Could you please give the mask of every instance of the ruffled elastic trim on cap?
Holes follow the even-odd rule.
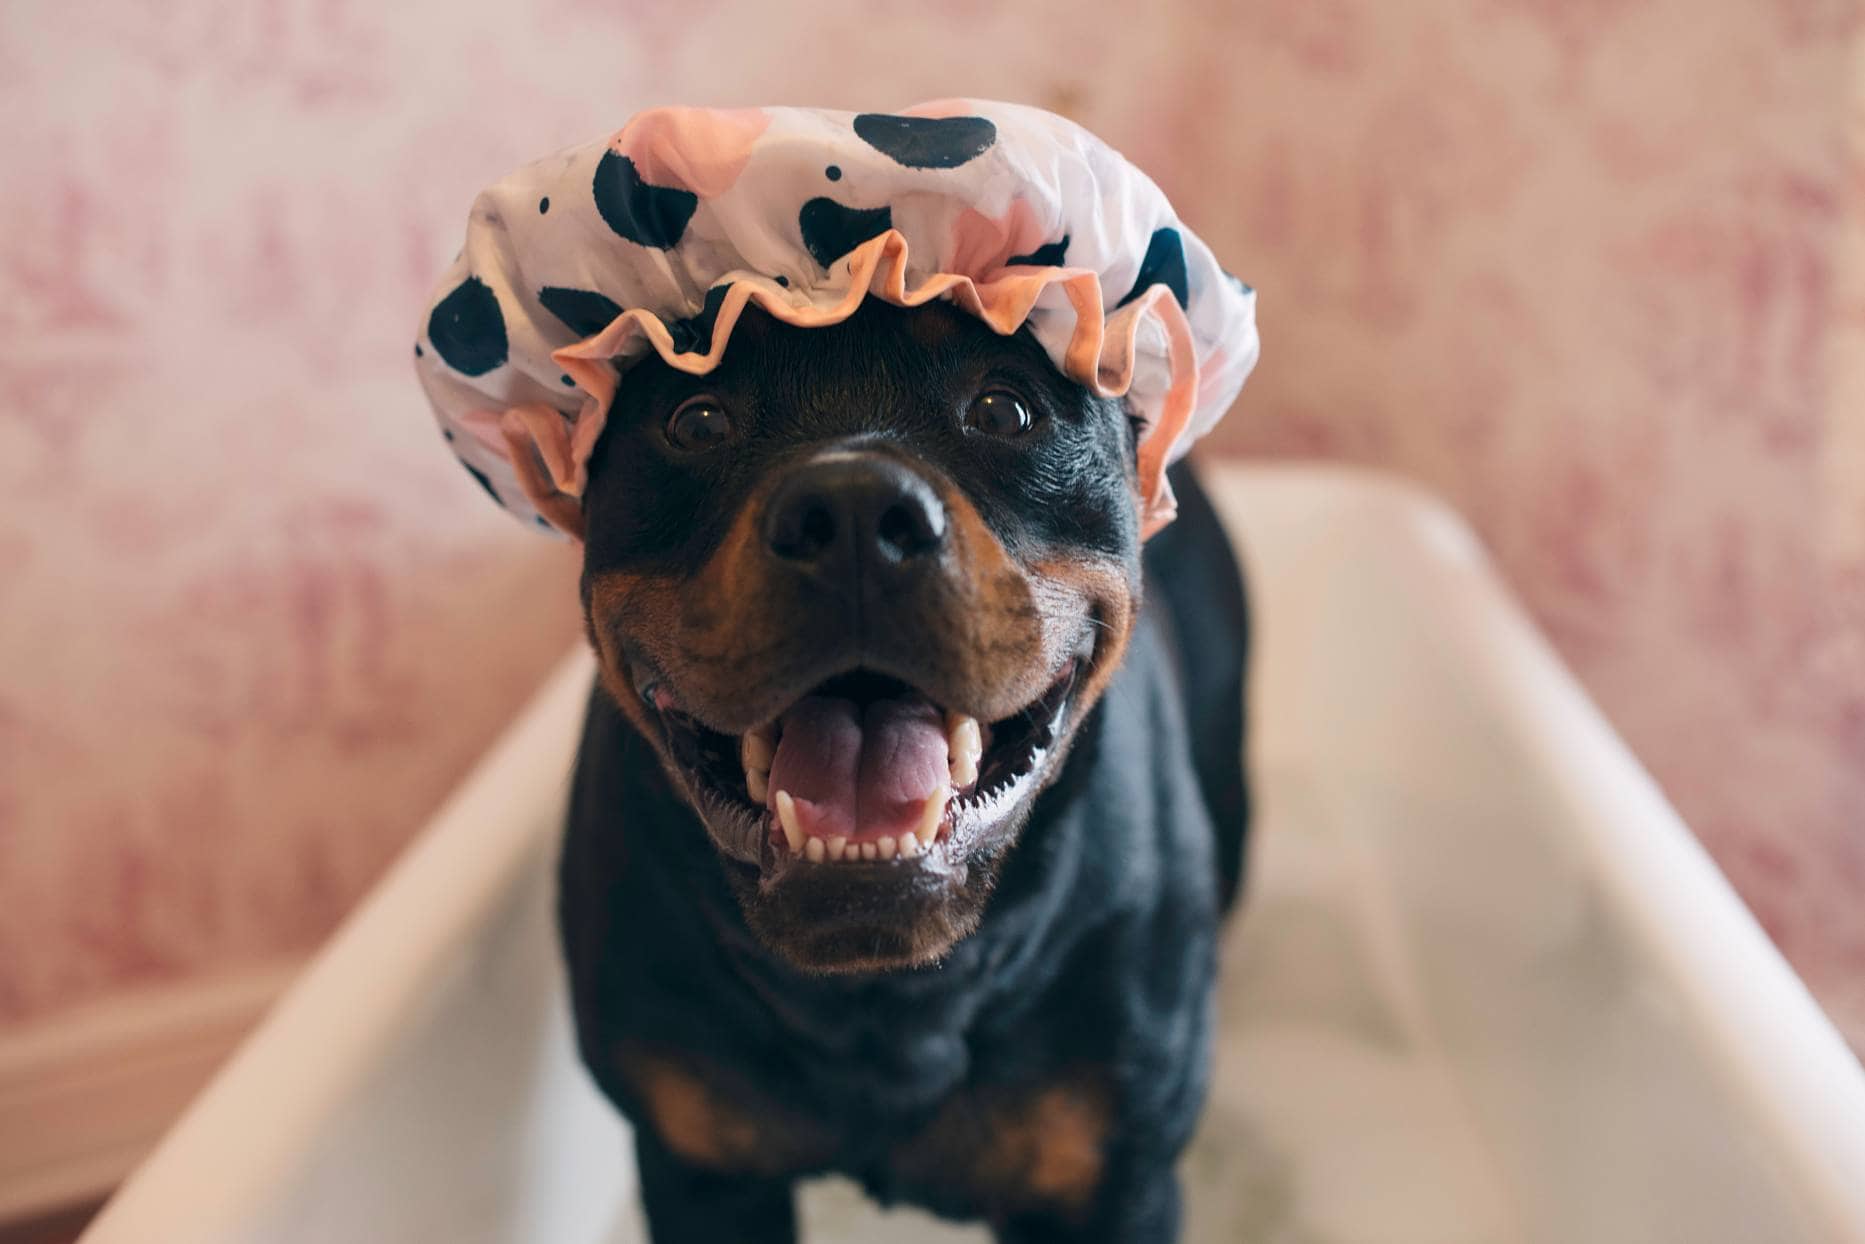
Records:
[[[908,289],[908,241],[898,230],[889,230],[861,244],[837,262],[848,266],[848,286],[839,301],[828,307],[794,301],[787,291],[766,278],[750,275],[732,280],[720,302],[706,352],[680,352],[661,316],[642,308],[626,309],[595,335],[552,352],[551,357],[585,396],[572,426],[563,412],[537,402],[514,407],[497,416],[518,481],[529,500],[551,524],[579,541],[583,533],[581,497],[587,483],[587,467],[620,383],[615,358],[637,356],[643,340],[671,367],[698,376],[716,369],[745,306],[753,303],[781,322],[805,329],[844,322],[871,295],[906,308],[946,297],[1002,335],[1016,333],[1049,286],[1062,286],[1075,318],[1064,360],[1064,372],[1102,398],[1126,398],[1133,382],[1139,326],[1150,315],[1165,333],[1170,383],[1153,408],[1133,410],[1144,424],[1139,444],[1137,478],[1143,535],[1149,536],[1168,523],[1177,509],[1164,471],[1196,408],[1198,368],[1191,327],[1167,285],[1155,285],[1104,319],[1103,289],[1095,272],[1077,268],[1020,266],[981,282],[961,274],[939,272]]]

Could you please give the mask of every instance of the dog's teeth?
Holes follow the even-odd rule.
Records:
[[[898,853],[903,858],[912,858],[917,856],[921,849],[920,842],[913,832],[899,834],[898,841]]]
[[[804,846],[804,836],[792,796],[786,791],[779,790],[775,796],[776,808],[782,830],[790,849],[793,854],[801,852]]]
[[[897,841],[891,837],[883,837],[875,844],[878,858],[882,860],[891,860],[895,855],[897,848]]]
[[[947,714],[947,737],[949,756],[949,772],[954,788],[962,789],[976,782],[979,772],[978,766],[983,752],[982,729],[976,718],[962,714]]]
[[[811,836],[807,841],[805,847],[805,854],[807,859],[812,862],[820,862],[824,859],[826,851],[824,840],[818,837]]]
[[[859,847],[861,858],[866,861],[872,861],[876,859],[878,854],[878,849],[875,843],[871,842],[859,843]]]
[[[833,861],[838,861],[842,859],[847,845],[847,838],[840,836],[829,838],[827,845],[828,858]]]
[[[767,731],[754,731],[744,735],[741,741],[741,758],[743,767],[748,771],[756,770],[769,771],[773,762],[775,746],[773,739]]]
[[[753,802],[761,805],[766,803],[769,792],[769,773],[774,759],[775,745],[775,728],[774,723],[743,735],[741,742],[741,760],[745,773],[747,793]]]
[[[946,805],[948,792],[940,791],[928,797],[924,805],[916,834],[922,846],[930,848],[936,839]]]

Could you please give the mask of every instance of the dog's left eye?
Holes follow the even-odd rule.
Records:
[[[719,447],[729,438],[731,431],[730,421],[723,408],[716,400],[708,397],[698,397],[684,402],[670,415],[665,427],[665,435],[671,445],[684,452],[699,452]]]
[[[965,423],[968,428],[987,435],[1005,438],[1017,437],[1027,433],[1034,427],[1036,420],[1027,404],[1017,395],[1006,390],[991,390],[974,399],[967,413]]]

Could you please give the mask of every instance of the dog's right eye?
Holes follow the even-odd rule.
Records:
[[[1015,393],[1002,389],[994,389],[981,395],[973,401],[965,419],[966,428],[994,437],[1009,439],[1025,435],[1035,426],[1036,418],[1022,398]]]
[[[731,434],[730,421],[719,401],[710,397],[696,397],[687,400],[672,412],[665,426],[665,437],[676,450],[691,453],[703,452],[724,444]]]

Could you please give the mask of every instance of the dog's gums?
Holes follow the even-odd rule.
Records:
[[[680,778],[727,856],[775,881],[793,866],[872,864],[951,871],[975,850],[1008,838],[1013,816],[1043,784],[1066,732],[1071,701],[1085,660],[1071,656],[1044,693],[1015,713],[991,723],[940,706],[908,683],[860,670],[830,679],[771,720],[737,737],[708,729],[691,714],[667,681],[639,672],[634,688],[655,719]]]

